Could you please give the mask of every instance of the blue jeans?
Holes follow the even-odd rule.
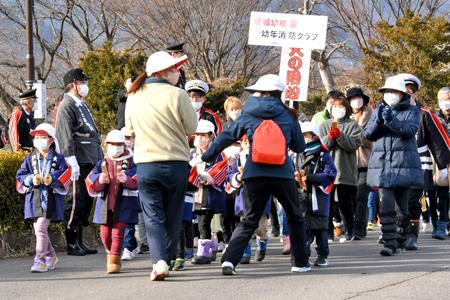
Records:
[[[137,248],[137,241],[135,237],[135,225],[127,225],[125,232],[124,239],[124,243],[123,247],[129,249],[127,250],[132,251]]]
[[[166,162],[143,163],[137,164],[137,180],[140,197],[147,235],[152,264],[156,264],[160,260],[164,260],[170,266],[170,260],[174,255],[176,251],[179,239],[184,208],[184,200],[188,178],[189,170],[187,162],[175,161],[168,161]]]
[[[376,216],[376,199],[378,192],[378,190],[371,190],[369,194],[368,207],[368,212],[369,210],[368,217],[368,222],[374,222],[374,220]]]
[[[327,232],[326,230],[313,230],[311,231],[306,231],[306,239],[308,255],[311,256],[310,241],[310,234],[314,235],[316,241],[317,247],[315,248],[317,255],[328,257],[329,253],[328,239]]]
[[[284,209],[280,203],[278,201],[278,217],[280,221],[282,229],[282,235],[289,235],[289,230],[287,222],[286,214]]]

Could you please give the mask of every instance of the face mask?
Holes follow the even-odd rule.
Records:
[[[332,105],[333,104],[326,104],[327,111],[330,113],[331,113]]]
[[[179,79],[179,75],[178,72],[168,72],[167,75],[168,73],[167,78],[167,82],[168,80],[170,84],[175,85],[176,85]]]
[[[230,112],[229,113],[230,118],[234,121],[235,120],[236,120],[237,117],[241,115],[242,111],[241,110],[238,110]]]
[[[396,93],[385,93],[384,96],[384,100],[387,104],[393,108],[397,106],[397,105],[400,101],[400,95]]]
[[[128,148],[133,149],[134,147],[134,142],[126,141],[125,143]]]
[[[355,98],[351,100],[350,105],[353,108],[358,109],[362,107],[363,105],[363,98]]]
[[[446,111],[450,109],[450,101],[440,101],[439,104],[440,109],[444,111]]]
[[[244,155],[249,155],[249,149],[243,149],[240,153]]]
[[[48,139],[34,139],[33,142],[35,148],[41,151],[45,150],[49,148],[48,141]]]
[[[338,119],[342,119],[346,114],[346,110],[347,109],[343,108],[334,107],[332,110],[332,114],[334,118]]]
[[[108,145],[107,153],[112,157],[119,157],[122,153],[123,155],[124,150],[124,146],[120,146]]]
[[[256,92],[251,96],[257,97],[261,97],[261,93],[257,92]]]
[[[84,98],[88,95],[89,89],[87,84],[82,84],[84,85],[79,85],[80,89],[80,91],[78,92],[80,96]]]
[[[198,147],[202,149],[207,149],[207,147],[208,147],[210,143],[210,139],[200,139],[200,138],[196,136],[194,142],[194,146]]]
[[[203,102],[191,102],[192,106],[194,107],[195,111],[199,111],[202,107],[203,106]]]

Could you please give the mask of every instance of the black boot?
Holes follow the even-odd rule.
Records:
[[[83,227],[81,226],[77,228],[77,238],[79,247],[85,251],[87,255],[88,254],[94,254],[98,253],[97,249],[93,249],[89,248],[85,245],[84,246],[83,239]]]
[[[67,245],[67,251],[68,255],[81,256],[85,255],[86,253],[87,252],[79,247],[77,239],[77,234],[75,229],[67,229],[65,230]]]
[[[354,225],[354,239],[357,240],[361,240],[366,237],[367,233],[366,229],[366,225],[365,223],[361,223],[355,222]]]
[[[408,229],[409,229],[409,237],[405,245],[405,249],[408,250],[417,250],[418,248],[418,242],[417,242],[420,229],[420,222],[410,222]]]

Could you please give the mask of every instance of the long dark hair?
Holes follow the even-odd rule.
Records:
[[[269,93],[270,95],[271,96],[277,98],[280,102],[280,103],[287,111],[292,118],[296,121],[298,121],[298,115],[297,111],[291,108],[284,103],[282,102],[281,98],[282,92],[280,91],[270,91],[266,93]]]

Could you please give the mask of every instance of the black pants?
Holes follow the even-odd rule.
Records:
[[[179,241],[177,247],[176,258],[180,258],[184,259],[185,258],[186,240],[187,242],[186,235],[187,230],[188,232],[189,223],[191,223],[191,222],[183,220],[181,226]]]
[[[437,221],[439,219],[439,221],[448,222],[449,218],[448,213],[449,196],[448,191],[448,187],[435,186],[435,195],[429,197],[430,201],[430,214],[433,221]],[[439,218],[438,216],[437,211],[439,211]]]
[[[277,206],[274,200],[272,200],[271,203],[270,215],[271,223],[272,227],[275,227],[280,225],[280,223],[278,217]]]
[[[329,225],[328,234],[330,235],[334,230],[333,220],[333,216],[331,212],[336,211],[335,195],[337,190],[338,202],[338,206],[343,218],[344,225],[348,234],[353,235],[354,222],[353,209],[353,203],[356,201],[357,189],[356,187],[348,185],[339,184],[334,186],[330,194],[330,210]]]
[[[235,229],[240,220],[240,218],[239,217],[235,215],[235,199],[236,193],[235,191],[231,194],[227,194],[226,197],[226,211],[222,214],[220,218],[220,223],[222,228],[222,232],[224,243],[228,244]]]
[[[298,192],[296,184],[293,179],[285,179],[275,178],[259,177],[245,180],[244,199],[243,208],[243,216],[232,237],[226,252],[222,258],[222,262],[229,261],[235,266],[239,263],[251,237],[253,232],[258,228],[261,217],[271,194],[279,200],[286,212],[291,244],[291,265],[297,267],[306,267],[308,264],[308,255],[306,245],[306,235],[305,222],[300,207]]]
[[[193,242],[194,238],[194,234],[193,225],[191,221],[187,221],[189,222],[185,225],[185,232],[186,244],[186,248],[193,248],[194,246]]]
[[[408,209],[410,217],[410,221],[413,222],[418,222],[420,221],[420,217],[422,213],[422,204],[420,199],[422,198],[423,194],[423,190],[419,189],[410,189],[409,197],[408,202]]]
[[[211,240],[212,236],[211,229],[211,222],[216,212],[215,210],[202,210],[200,211],[196,211],[201,239],[207,240]]]
[[[356,205],[354,219],[354,227],[358,234],[365,236],[366,235],[367,217],[367,208],[368,198],[371,188],[367,184],[367,168],[359,168],[358,171],[358,184],[356,198]]]
[[[65,197],[64,210],[64,217],[63,224],[66,228],[70,229],[74,229],[80,226],[89,226],[89,218],[91,211],[93,203],[93,197],[89,196],[88,192],[86,187],[85,180],[89,173],[91,172],[95,165],[86,165],[82,164],[84,165],[80,165],[80,174],[79,179],[71,183],[68,189],[68,193]],[[75,200],[74,197],[74,191],[73,187],[75,184]]]

